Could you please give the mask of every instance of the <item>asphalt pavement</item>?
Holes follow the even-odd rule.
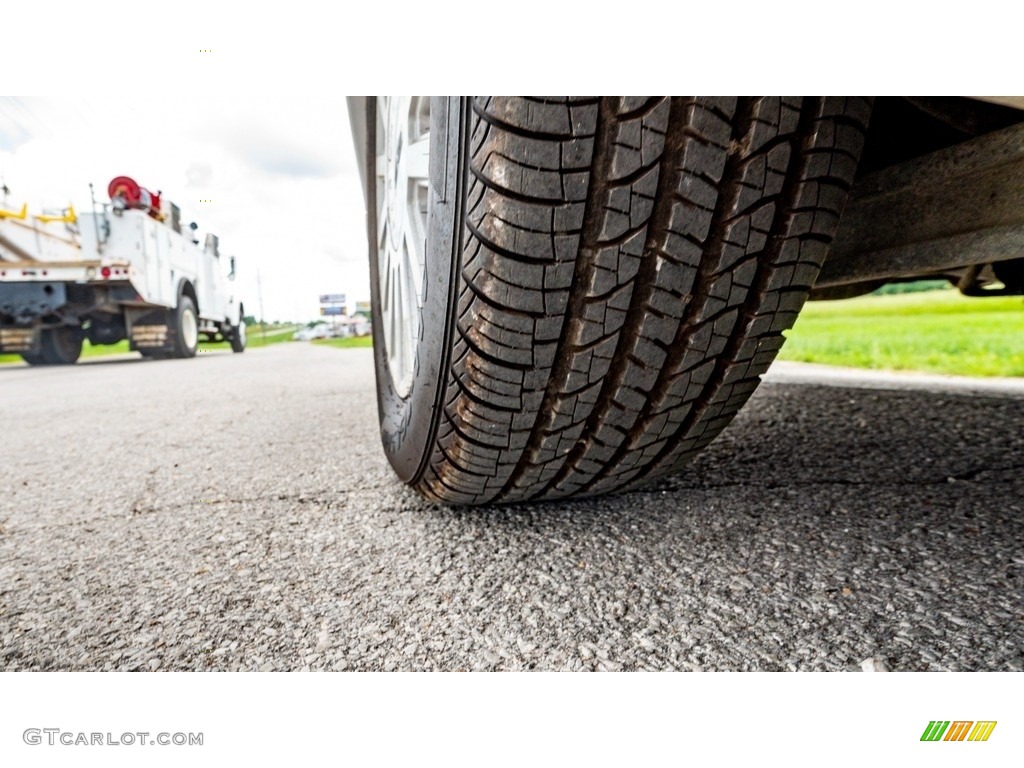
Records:
[[[849,379],[800,366],[779,366],[735,421],[686,472],[642,491],[594,500],[475,509],[447,508],[425,502],[395,480],[379,446],[371,353],[292,342],[243,353],[205,353],[187,361],[95,360],[69,368],[0,367],[0,668],[58,670],[356,670],[457,669],[1023,670],[1024,661],[1024,391],[1003,387],[863,375]]]

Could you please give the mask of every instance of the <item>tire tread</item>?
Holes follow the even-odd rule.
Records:
[[[424,471],[413,483],[428,498],[457,503],[505,502],[596,494],[632,487],[677,469],[716,436],[754,391],[802,306],[834,234],[853,179],[871,107],[870,100],[853,98],[708,98],[686,97],[543,99],[477,97],[471,108],[465,226],[453,347],[437,435]]]

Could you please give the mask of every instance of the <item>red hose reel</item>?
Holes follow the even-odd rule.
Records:
[[[120,201],[122,207],[142,210],[152,217],[158,219],[162,219],[160,207],[161,203],[159,192],[154,193],[141,186],[131,178],[126,176],[120,176],[113,179],[108,186],[108,194],[116,206]]]

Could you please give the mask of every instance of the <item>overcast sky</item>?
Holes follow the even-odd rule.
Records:
[[[29,201],[31,211],[73,203],[81,212],[89,209],[89,181],[95,185],[97,201],[107,202],[106,185],[115,176],[126,175],[180,205],[185,219],[219,235],[222,254],[237,256],[240,286],[248,314],[258,314],[257,269],[261,277],[266,320],[308,320],[318,315],[319,293],[346,293],[350,302],[369,299],[364,207],[344,99],[297,95],[263,100],[256,96],[233,96],[229,101],[210,96],[150,99],[104,98],[98,81],[96,98],[0,98],[0,173],[11,192],[7,202],[13,207]]]

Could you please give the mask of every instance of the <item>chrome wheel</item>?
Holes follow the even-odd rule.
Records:
[[[376,165],[377,241],[381,311],[386,357],[392,380],[399,397],[406,398],[410,393],[415,372],[415,350],[421,331],[420,315],[423,301],[429,181],[430,97],[377,97]]]

